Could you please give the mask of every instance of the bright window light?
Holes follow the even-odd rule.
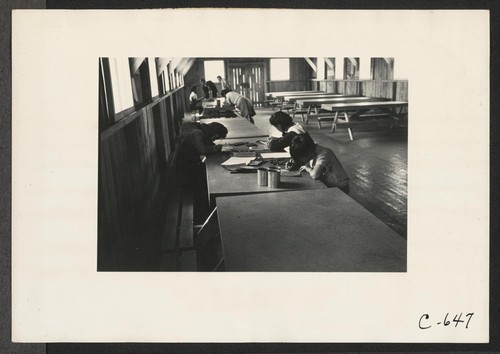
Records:
[[[129,60],[126,58],[109,58],[111,79],[115,112],[116,113],[120,112],[134,105],[130,72]]]
[[[289,60],[290,59],[287,58],[283,59],[271,59],[270,62],[270,72],[271,80],[289,80],[290,78],[290,65]]]
[[[218,82],[217,77],[218,76],[224,77],[224,61],[220,60],[212,60],[208,61],[204,61],[205,79],[205,80],[209,81],[209,80],[215,83],[217,83]]]
[[[159,95],[158,88],[158,78],[156,68],[156,62],[154,57],[149,57],[148,60],[149,72],[150,76],[151,92],[151,97],[154,97]]]

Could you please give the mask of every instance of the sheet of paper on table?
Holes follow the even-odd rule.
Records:
[[[221,166],[228,166],[241,165],[245,165],[254,159],[256,158],[254,157],[232,157],[222,163]]]
[[[263,152],[262,151],[261,156],[263,159],[274,159],[287,158],[291,158],[290,153],[288,152]]]

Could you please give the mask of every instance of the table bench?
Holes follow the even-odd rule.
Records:
[[[267,96],[278,99],[282,99],[285,95],[305,94],[316,93],[324,93],[324,91],[309,90],[307,91],[292,91],[272,92],[267,92],[266,95]]]
[[[382,98],[359,96],[341,96],[343,97],[317,98],[303,99],[299,99],[295,102],[297,106],[296,111],[302,113],[302,119],[305,124],[308,124],[311,113],[313,108],[315,109],[315,114],[320,114],[320,108],[322,104],[333,103],[345,103],[356,102],[379,101],[388,101],[388,99]],[[322,122],[318,121],[319,128],[321,128],[321,123]]]
[[[329,98],[342,97],[346,97],[346,95],[334,93],[316,93],[312,94],[308,94],[292,95],[288,95],[284,96],[284,101],[291,102],[296,102],[297,100],[304,99],[314,99]]]
[[[330,113],[311,114],[308,118],[317,118],[319,127],[322,121],[329,120],[333,121],[331,131],[335,132],[337,126],[346,126],[349,134],[350,140],[354,140],[354,139],[351,127],[373,122],[375,119],[388,118],[390,123],[392,124],[405,118],[406,114],[403,113],[403,110],[408,107],[408,102],[402,101],[367,101],[365,102],[354,102],[332,103],[322,104],[320,108],[330,111]],[[377,111],[383,113],[367,115],[365,114],[370,111]],[[343,114],[344,122],[339,122],[339,114]],[[364,121],[354,122],[357,118],[366,120]],[[399,108],[399,112],[395,111]],[[347,114],[351,111],[351,115]],[[372,119],[368,121],[366,119]]]
[[[225,159],[229,157],[230,153],[220,153],[207,156],[206,162],[208,192],[209,204],[213,209],[209,216],[200,229],[195,237],[195,242],[197,250],[203,250],[209,239],[218,232],[216,198],[223,196],[241,196],[251,194],[280,194],[295,190],[316,189],[320,189],[324,190],[328,188],[321,181],[312,179],[307,172],[303,171],[300,177],[280,176],[280,184],[277,188],[273,188],[257,185],[257,173],[232,173],[220,165]]]
[[[279,188],[270,188],[266,186],[257,186],[257,173],[232,173],[221,166],[222,162],[229,157],[230,153],[221,153],[207,156],[206,163],[208,191],[211,205],[215,205],[215,198],[220,196],[254,194],[259,193],[284,192],[301,189],[325,189],[327,188],[321,181],[312,179],[307,172],[302,172],[301,177],[281,177],[281,182]]]
[[[291,108],[292,110],[294,106],[287,106],[285,100],[286,102],[285,96],[294,96],[298,95],[302,96],[317,95],[326,94],[322,91],[288,91],[284,92],[269,92],[265,94],[272,99],[264,101],[271,106],[273,110],[277,107],[281,110],[287,110],[287,114]]]

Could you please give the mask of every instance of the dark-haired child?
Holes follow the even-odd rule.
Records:
[[[305,135],[299,135],[293,138],[290,147],[290,154],[296,164],[301,166],[299,170],[308,172],[311,178],[320,180],[328,187],[337,187],[349,195],[349,179],[341,163],[333,151],[333,150],[315,143],[311,138]]]
[[[292,117],[283,111],[279,111],[272,114],[269,120],[270,124],[282,133],[282,137],[278,138],[269,137],[269,141],[268,146],[271,151],[279,151],[289,147],[293,138],[299,135],[305,134],[309,135],[302,125],[298,123],[294,123]]]

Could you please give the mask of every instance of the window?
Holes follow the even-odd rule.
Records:
[[[170,90],[168,77],[169,59],[160,57],[156,57],[155,59],[156,69],[156,74],[158,82],[158,87],[159,95],[165,95]],[[153,97],[155,96],[152,93]],[[150,70],[152,70],[151,67]]]
[[[162,96],[168,92],[168,86],[167,77],[165,73],[165,71],[162,71],[159,77],[160,84],[159,85],[161,93]]]
[[[204,61],[204,68],[205,72],[204,76],[205,80],[209,81],[209,80],[215,83],[217,83],[218,82],[217,77],[218,76],[224,77],[225,70],[224,69],[224,61],[220,60],[212,60],[208,61]]]
[[[134,102],[132,92],[132,87],[129,62],[128,58],[109,58],[109,62],[114,108],[115,114],[133,106],[134,106]]]
[[[335,79],[335,58],[325,58],[326,65],[325,68],[325,74],[327,79]]]
[[[284,58],[286,59],[270,59],[270,76],[272,81],[279,80],[289,80],[290,78],[290,62],[288,58]]]
[[[394,72],[394,58],[371,58],[370,74],[371,80],[393,80]]]
[[[358,80],[359,78],[359,58],[344,58],[344,79],[349,80]]]
[[[156,63],[155,58],[149,56],[148,61],[149,71],[151,90],[151,97],[155,97],[159,95],[158,84],[158,77],[156,67]]]
[[[129,58],[131,81],[132,79],[132,88],[134,103],[135,107],[139,107],[150,102],[151,98],[151,89],[148,62],[145,57],[133,57]]]

